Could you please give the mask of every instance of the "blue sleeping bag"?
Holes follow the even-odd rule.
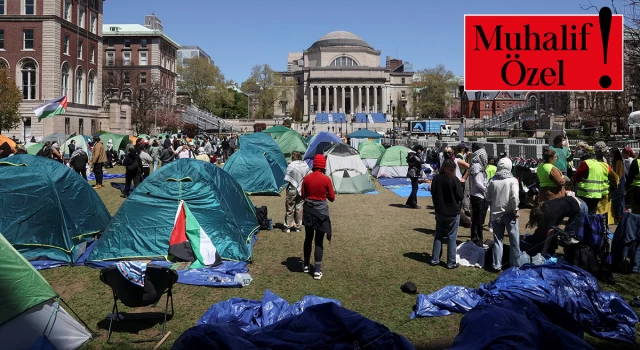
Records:
[[[301,314],[282,319],[270,325],[250,331],[243,330],[238,323],[200,324],[185,331],[173,344],[172,350],[201,349],[236,349],[240,350],[261,349],[356,349],[360,348],[373,349],[415,349],[403,336],[390,332],[387,327],[370,320],[357,313],[344,308],[332,302],[308,306]]]
[[[584,331],[596,337],[630,343],[635,343],[635,325],[638,321],[638,317],[634,311],[617,293],[600,291],[597,281],[593,276],[578,267],[562,264],[534,265],[528,264],[518,268],[512,268],[505,271],[494,281],[475,289],[453,286],[446,287],[430,295],[418,295],[416,308],[411,317],[443,316],[453,312],[466,313],[479,307],[509,303],[509,305],[534,305],[553,323],[581,338]],[[484,329],[473,336],[475,338],[489,336]],[[490,335],[500,338],[499,328]]]

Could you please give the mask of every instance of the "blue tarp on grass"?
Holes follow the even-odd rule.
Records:
[[[391,191],[396,194],[400,196],[400,197],[407,198],[410,196],[412,190],[410,184],[409,186],[405,186],[394,188],[390,188]],[[429,190],[429,184],[420,184],[418,187],[417,197],[431,197],[431,193]]]
[[[634,325],[638,322],[638,317],[632,308],[617,293],[600,291],[597,281],[593,276],[578,267],[562,264],[533,265],[527,264],[519,268],[512,268],[505,271],[494,281],[475,289],[453,286],[449,286],[428,296],[418,295],[417,305],[410,318],[447,315],[452,312],[464,313],[489,305],[499,306],[507,301],[513,309],[513,305],[536,306],[549,321],[581,338],[584,331],[594,336],[605,339],[634,343],[635,339]],[[463,345],[475,347],[475,342],[481,338],[498,340],[503,336],[501,327],[491,327],[491,334],[485,334],[489,331],[480,327],[465,332]],[[535,318],[536,311],[531,309],[527,315],[534,323],[547,321]],[[512,347],[519,348],[518,343],[513,343]]]
[[[125,174],[112,174],[107,173],[103,174],[103,179],[106,180],[116,179],[125,178]],[[95,176],[93,172],[89,174],[88,179],[89,180],[95,180]]]
[[[178,338],[173,345],[172,349],[298,349],[359,349],[415,349],[404,337],[390,331],[387,327],[370,320],[357,313],[341,307],[338,301],[314,296],[307,296],[299,302],[292,305],[267,289],[262,300],[249,300],[234,298],[214,305],[205,313],[196,326],[189,329]]]

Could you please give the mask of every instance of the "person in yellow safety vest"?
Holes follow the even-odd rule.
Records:
[[[608,198],[611,189],[615,189],[618,182],[618,177],[611,167],[604,161],[604,154],[608,152],[608,148],[604,142],[600,141],[595,146],[596,159],[588,159],[582,162],[579,167],[574,178],[577,185],[577,196],[587,204],[590,215],[607,208],[605,208],[600,202],[604,200],[610,204],[610,198]]]
[[[631,212],[634,214],[640,214],[640,157],[632,161],[627,176],[626,174],[625,192],[629,194],[629,198],[631,199]],[[627,153],[633,153],[628,151],[627,151]]]
[[[564,177],[560,170],[553,164],[559,159],[555,151],[551,149],[547,149],[543,154],[543,162],[537,168],[537,174],[539,182],[540,191],[539,192],[539,202],[540,204],[545,201],[566,196],[566,192],[564,186],[566,182]]]

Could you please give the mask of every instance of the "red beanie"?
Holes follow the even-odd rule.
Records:
[[[326,160],[324,156],[325,155],[320,154],[316,154],[313,161],[313,168],[324,169],[325,169],[326,164]]]

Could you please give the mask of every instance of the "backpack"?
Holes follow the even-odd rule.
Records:
[[[134,172],[134,171],[138,170],[139,165],[137,159],[134,158],[133,162],[130,164],[126,165],[126,170],[130,172]]]
[[[261,229],[269,229],[268,211],[266,206],[262,206],[260,207],[256,207],[256,216]]]

